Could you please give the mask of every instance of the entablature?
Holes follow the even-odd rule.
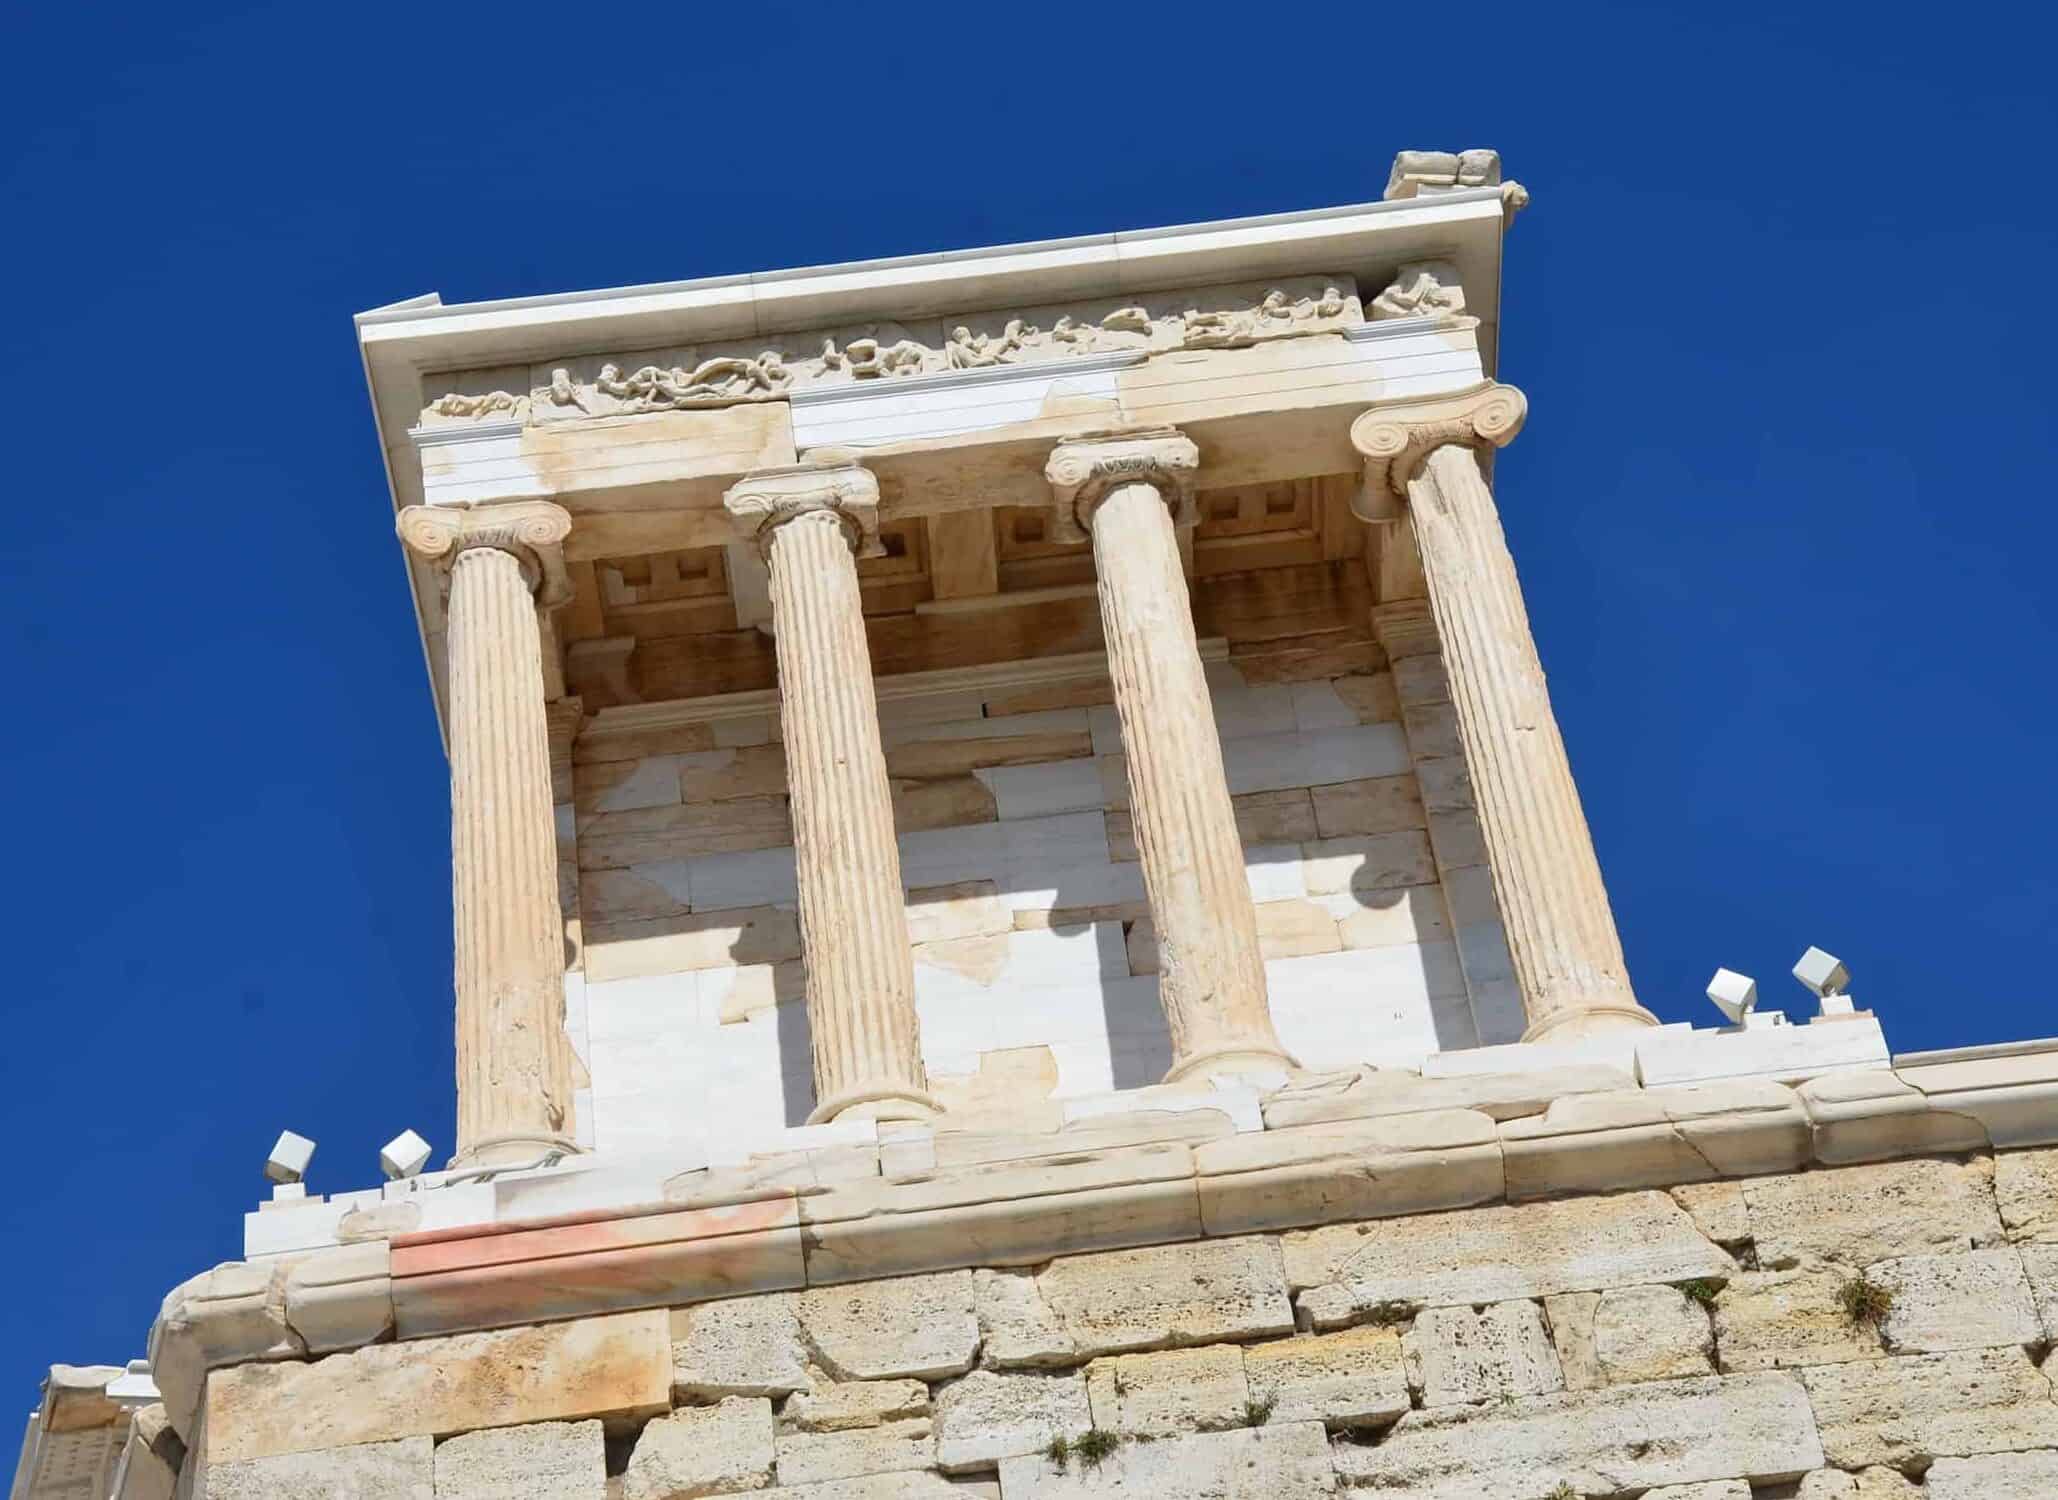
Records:
[[[1371,204],[1020,246],[450,308],[428,299],[363,314],[358,323],[396,503],[458,506],[547,498],[574,517],[564,550],[577,592],[546,651],[578,643],[616,662],[663,617],[691,635],[752,630],[768,620],[763,577],[721,499],[747,473],[827,456],[861,463],[877,479],[883,556],[865,560],[868,612],[979,608],[979,600],[1085,587],[1088,562],[1039,529],[1051,503],[1044,468],[1056,441],[1087,428],[1176,425],[1199,448],[1200,529],[1185,548],[1198,575],[1362,556],[1338,480],[1359,470],[1349,424],[1370,405],[1474,389],[1492,376],[1501,232],[1516,199],[1492,181]],[[441,601],[420,564],[410,572],[432,671],[440,675]]]

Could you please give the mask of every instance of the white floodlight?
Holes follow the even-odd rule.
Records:
[[[432,1149],[429,1143],[411,1128],[385,1145],[380,1154],[380,1165],[388,1180],[399,1180],[413,1177],[422,1171],[431,1156]]]
[[[1820,999],[1843,994],[1849,985],[1850,975],[1844,963],[1824,950],[1811,946],[1802,956],[1793,969],[1794,977]]]
[[[290,1184],[302,1181],[316,1149],[316,1142],[287,1129],[282,1132],[270,1153],[265,1165],[265,1176],[276,1184]]]
[[[1706,987],[1707,996],[1733,1024],[1744,1025],[1756,1006],[1757,996],[1755,981],[1748,976],[1723,968],[1718,968]]]

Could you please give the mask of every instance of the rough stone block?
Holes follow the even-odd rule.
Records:
[[[1972,1458],[1945,1458],[1932,1465],[1925,1478],[1927,1500],[2047,1500],[2058,1495],[2058,1447],[2036,1452],[1988,1455]]]
[[[1544,1298],[1545,1320],[1562,1372],[1565,1388],[1572,1391],[1595,1390],[1608,1383],[1594,1345],[1594,1316],[1601,1294],[1592,1292],[1573,1292]]]
[[[1492,1205],[1468,1211],[1339,1225],[1287,1234],[1282,1238],[1287,1279],[1318,1326],[1337,1327],[1384,1303],[1467,1305],[1575,1291],[1733,1275],[1736,1263],[1701,1234],[1683,1209],[1662,1193],[1636,1192],[1606,1197],[1517,1205]]]
[[[1042,1298],[1034,1272],[980,1269],[973,1271],[975,1308],[981,1334],[984,1363],[999,1369],[1065,1366],[1080,1362],[1076,1344],[1061,1319]]]
[[[434,1500],[434,1444],[428,1436],[206,1465],[205,1493],[209,1500]]]
[[[1899,1256],[1944,1253],[1999,1244],[2003,1233],[1995,1207],[1988,1163],[1922,1159],[1842,1167],[1744,1181],[1742,1187],[1761,1264],[1776,1267],[1813,1259],[1860,1266]]]
[[[780,1431],[776,1441],[778,1480],[784,1486],[926,1469],[934,1465],[935,1449],[931,1419],[924,1417],[889,1423],[878,1427],[819,1433]]]
[[[1641,1500],[1753,1500],[1753,1493],[1749,1484],[1741,1480],[1721,1480],[1693,1484],[1655,1488],[1645,1492]]]
[[[1294,1322],[1277,1248],[1268,1239],[1246,1238],[1149,1247],[1055,1260],[1037,1276],[1037,1290],[1060,1321],[1082,1357],[1292,1333]]]
[[[1963,1456],[2049,1447],[2058,1428],[2058,1403],[2053,1400],[2051,1384],[2021,1349],[2009,1348],[1816,1366],[1800,1371],[1816,1416],[1828,1463],[1847,1468],[1875,1465],[1903,1467],[1930,1457]]]
[[[1325,1433],[1318,1423],[1297,1423],[1252,1429],[1174,1437],[1145,1444],[1125,1442],[1107,1459],[1092,1469],[1075,1460],[1060,1470],[1043,1456],[1012,1458],[1000,1465],[1001,1489],[1007,1500],[1103,1500],[1110,1495],[1156,1500],[1314,1500],[1335,1495],[1335,1480]]]
[[[133,1427],[124,1443],[118,1467],[119,1482],[110,1500],[174,1500],[178,1477],[177,1468],[148,1441],[138,1428]],[[174,1445],[178,1441],[165,1421],[162,1430]],[[425,1494],[406,1496],[404,1500],[425,1500]],[[162,1407],[150,1408],[162,1414]]]
[[[1733,1180],[1679,1185],[1669,1189],[1669,1195],[1687,1211],[1703,1234],[1718,1244],[1733,1246],[1750,1238],[1749,1218],[1740,1185]]]
[[[818,1352],[840,1379],[884,1379],[900,1377],[931,1380],[962,1373],[971,1367],[979,1345],[979,1326],[973,1303],[972,1275],[965,1270],[806,1290],[799,1295],[799,1315]]]
[[[1542,1497],[1562,1482],[1581,1495],[1613,1495],[1661,1486],[1740,1477],[1758,1484],[1793,1479],[1823,1464],[1806,1394],[1784,1374],[1716,1377],[1612,1387],[1602,1391],[1543,1395],[1514,1402],[1410,1412],[1377,1447],[1339,1445],[1334,1451],[1337,1471],[1347,1485],[1404,1494],[1411,1500],[1479,1500],[1484,1497]]]
[[[1769,1500],[1923,1500],[1925,1491],[1895,1470],[1882,1467],[1870,1467],[1853,1473],[1835,1469],[1821,1470],[1806,1476],[1795,1487],[1768,1492]]]
[[[774,1427],[770,1401],[756,1397],[731,1397],[713,1406],[686,1408],[649,1422],[638,1436],[621,1480],[619,1500],[687,1500],[691,1497],[755,1490],[771,1484],[775,1450]]]
[[[2058,1245],[2028,1245],[2021,1250],[2024,1267],[2047,1337],[2058,1343]]]
[[[978,1370],[938,1388],[936,1395],[936,1458],[947,1473],[990,1467],[1005,1458],[1042,1452],[1056,1436],[1077,1436],[1093,1425],[1086,1381],[1080,1374]]]
[[[773,1293],[714,1301],[671,1311],[672,1388],[681,1399],[703,1401],[734,1395],[782,1396],[810,1385],[793,1293]]]
[[[439,1443],[434,1450],[435,1500],[601,1500],[606,1486],[605,1445],[600,1421],[539,1423],[463,1433]]]
[[[1593,1341],[1599,1367],[1609,1384],[1700,1376],[1711,1372],[1714,1342],[1709,1317],[1702,1307],[1672,1286],[1646,1286],[1602,1292],[1594,1312]]]
[[[1274,1402],[1270,1420],[1275,1423],[1318,1420],[1333,1428],[1384,1424],[1399,1416],[1411,1406],[1400,1337],[1394,1329],[1367,1326],[1324,1335],[1312,1335],[1247,1346],[1244,1352],[1245,1374],[1253,1402]]]
[[[1892,1305],[1880,1322],[1879,1332],[1891,1354],[1932,1353],[2039,1342],[2045,1334],[2025,1276],[2022,1256],[2012,1247],[1950,1255],[1906,1257],[1877,1264],[1865,1274],[1892,1294]]]
[[[909,1470],[779,1488],[766,1492],[777,1500],[1001,1500],[998,1485],[955,1482],[933,1472]]]
[[[1428,1407],[1538,1394],[1562,1389],[1565,1382],[1537,1305],[1524,1299],[1493,1304],[1476,1311],[1468,1307],[1431,1307],[1420,1314],[1402,1340],[1408,1381]]]
[[[603,1316],[538,1327],[410,1340],[373,1346],[307,1363],[251,1364],[215,1371],[208,1382],[205,1444],[210,1461],[216,1463],[395,1439],[588,1417],[644,1417],[670,1409],[670,1347],[666,1312],[654,1310]]]
[[[1240,1348],[1218,1344],[1210,1347],[1118,1355],[1095,1361],[1086,1372],[1094,1427],[1126,1436],[1172,1436],[1243,1425],[1250,1394]]]
[[[1839,1302],[1839,1290],[1854,1272],[1819,1264],[1775,1271],[1739,1273],[1718,1293],[1713,1314],[1720,1370],[1730,1373],[1883,1358],[1883,1352],[1876,1331],[1851,1321]]]
[[[821,1382],[792,1396],[781,1410],[782,1423],[798,1431],[821,1432],[880,1426],[886,1422],[930,1416],[929,1387],[919,1380],[900,1379],[876,1381]]]
[[[2058,1149],[1997,1152],[1994,1161],[1994,1185],[2000,1216],[2010,1239],[2018,1243],[2058,1244]]]

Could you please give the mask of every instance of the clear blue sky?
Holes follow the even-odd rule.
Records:
[[[2050,270],[2058,261],[2050,36],[2032,8],[1636,6],[1428,7],[545,5],[490,6],[11,6],[0,76],[7,517],[0,566],[10,968],[0,1134],[13,1151],[0,1252],[17,1295],[0,1359],[0,1401],[27,1407],[44,1364],[134,1356],[166,1288],[238,1250],[270,1137],[285,1125],[318,1137],[317,1191],[370,1185],[379,1143],[410,1124],[448,1151],[453,1131],[445,778],[350,322],[352,312],[435,288],[450,301],[634,283],[1376,199],[1396,148],[1494,145],[1535,196],[1509,240],[1501,374],[1530,393],[1531,425],[1498,468],[1506,520],[1642,998],[1666,1019],[1716,1020],[1699,992],[1718,963],[1756,973],[1769,1000],[1801,999],[1785,970],[1810,941],[1842,954],[1901,1050],[2053,1033],[2054,669]]]

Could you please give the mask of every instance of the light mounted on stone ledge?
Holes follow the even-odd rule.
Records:
[[[284,1130],[271,1150],[264,1167],[266,1179],[283,1186],[302,1182],[318,1143],[289,1130]]]
[[[1850,978],[1847,966],[1840,960],[1820,948],[1810,946],[1793,968],[1793,975],[1813,994],[1821,999],[1846,993]]]
[[[408,1129],[385,1145],[380,1154],[381,1169],[388,1180],[396,1181],[415,1177],[425,1168],[432,1152],[431,1145],[415,1131]]]
[[[1706,990],[1707,997],[1733,1024],[1744,1025],[1756,1006],[1758,999],[1755,981],[1748,976],[1723,968],[1718,968],[1708,983]]]
[[[1802,956],[1792,971],[1797,980],[1821,1001],[1821,1011],[1824,1016],[1848,1016],[1856,1013],[1854,1002],[1847,992],[1850,979],[1848,968],[1842,961],[1822,949],[1811,946]]]

